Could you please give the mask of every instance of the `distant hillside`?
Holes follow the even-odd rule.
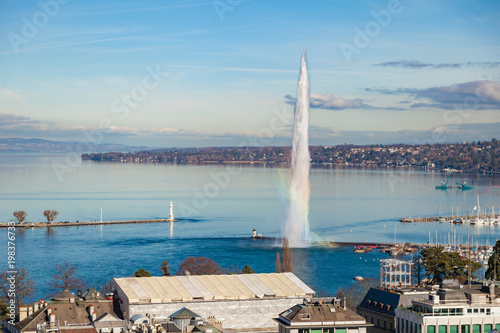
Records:
[[[143,146],[129,146],[117,144],[100,144],[96,145],[89,142],[71,142],[53,141],[41,139],[4,138],[0,138],[0,152],[66,152],[70,151],[83,152],[107,152],[111,151],[120,152],[132,152],[146,149],[149,147]]]
[[[415,167],[431,169],[453,169],[468,172],[487,172],[496,173],[500,172],[500,142],[493,138],[491,141],[449,144],[426,144],[414,145],[402,144],[380,145],[366,145],[310,146],[311,164],[316,165],[334,165],[372,167]],[[275,165],[289,165],[291,158],[291,147],[209,147],[205,148],[196,148],[160,149],[130,153],[115,152],[82,154],[82,159],[103,162],[162,163],[197,164],[230,163],[245,163]]]

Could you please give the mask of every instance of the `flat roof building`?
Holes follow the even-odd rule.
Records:
[[[142,277],[113,278],[104,288],[102,292],[113,292],[119,302],[125,318],[129,318],[137,314],[145,314],[154,315],[158,320],[166,319],[173,313],[185,307],[205,318],[213,317],[222,323],[225,329],[245,330],[256,329],[277,329],[277,324],[272,320],[275,315],[297,304],[302,303],[304,297],[312,297],[315,292],[292,273],[270,273],[268,274],[212,275],[188,276]]]
[[[430,294],[428,298],[424,300],[413,300],[411,306],[396,309],[396,332],[401,333],[488,333],[494,329],[500,329],[500,297],[496,294],[494,286],[484,286],[483,290],[463,288],[455,289],[441,289],[435,294]]]

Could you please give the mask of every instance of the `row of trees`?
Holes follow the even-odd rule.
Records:
[[[230,268],[223,268],[216,262],[213,259],[204,257],[188,257],[180,264],[177,270],[177,275],[206,275],[229,274],[252,274],[256,271],[248,265],[244,265],[244,269],[240,270],[233,266]],[[276,272],[293,272],[293,255],[292,250],[289,246],[289,242],[286,236],[283,240],[282,253],[276,252]],[[165,261],[161,262],[159,270],[163,276],[171,276],[170,260]],[[141,268],[134,273],[134,277],[148,277],[152,276],[150,273],[142,268]]]
[[[241,270],[234,267],[229,268],[223,268],[211,258],[201,257],[187,257],[179,266],[176,275],[207,275],[230,274],[250,274],[255,273],[254,269],[247,265]],[[171,276],[170,260],[162,262],[159,269],[162,276]],[[152,277],[151,273],[141,268],[134,273],[134,277]]]
[[[48,223],[52,223],[58,215],[58,211],[54,210],[46,210],[42,213],[46,218]],[[13,215],[17,220],[19,224],[24,223],[26,220],[27,214],[24,210],[21,210],[13,212]]]
[[[384,167],[391,166],[411,166],[441,169],[450,168],[467,171],[494,172],[500,172],[500,143],[496,138],[489,141],[455,144],[426,144],[414,145],[404,144],[382,145],[340,145],[327,147],[323,146],[310,146],[311,160],[312,164],[334,164],[367,165]],[[142,151],[134,153],[123,153],[115,152],[83,154],[81,159],[103,162],[163,163],[197,164],[210,163],[219,163],[236,161],[243,162],[263,162],[276,165],[289,164],[291,160],[291,147],[208,147],[206,148],[182,148]]]

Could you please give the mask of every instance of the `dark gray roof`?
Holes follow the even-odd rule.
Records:
[[[86,291],[86,293],[82,295],[82,298],[86,300],[86,301],[95,300],[100,300],[105,299],[99,295],[98,296],[98,292],[93,288],[90,288],[90,289]]]
[[[198,317],[200,317],[199,315],[184,307],[182,308],[171,315],[170,314],[170,318],[175,319],[190,319]]]
[[[181,332],[180,328],[173,322],[163,322],[165,323],[161,323],[161,325],[166,331],[167,332],[171,332],[176,333]]]
[[[338,322],[336,321],[347,322],[348,327],[352,321],[352,325],[361,326],[371,326],[371,324],[367,324],[364,318],[359,315],[352,310],[330,304],[315,305],[315,304],[308,305],[300,304],[301,305],[296,305],[280,314],[280,318],[277,320],[284,319],[289,322],[292,326],[297,323],[302,324],[309,322],[313,323],[322,322]]]
[[[467,298],[465,295],[466,292],[463,290],[446,290],[442,289],[437,292],[437,294],[440,298],[440,300],[455,301],[467,302]],[[475,290],[470,292],[475,293]]]
[[[370,288],[358,307],[364,309],[377,312],[384,313],[389,314],[387,315],[395,316],[394,309],[400,306],[407,307],[411,306],[413,300],[428,300],[428,294],[424,293],[415,294],[411,293],[407,294],[393,291],[381,290],[383,289]]]
[[[76,295],[71,292],[72,291],[66,290],[64,290],[52,298],[53,301],[64,302],[69,302],[70,300],[70,298],[76,299]]]

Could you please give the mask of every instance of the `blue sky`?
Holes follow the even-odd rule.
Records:
[[[500,1],[430,1],[424,0],[356,1],[322,0],[313,1],[225,0],[139,1],[78,1],[66,0],[16,1],[0,0],[0,106],[0,137],[16,137],[143,145],[158,147],[227,145],[289,145],[301,51],[307,49],[311,94],[311,144],[343,144],[448,142],[484,140],[500,135]]]

